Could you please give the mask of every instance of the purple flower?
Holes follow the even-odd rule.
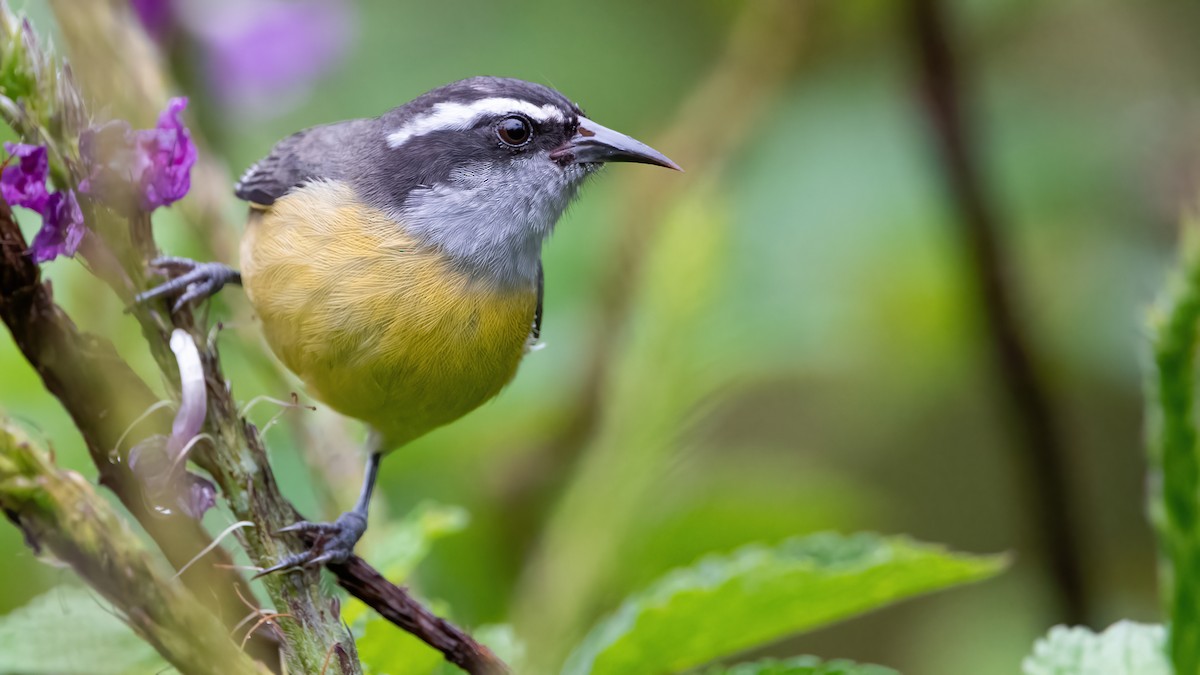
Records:
[[[238,3],[225,3],[220,10],[196,15],[198,19],[191,28],[205,49],[205,70],[210,87],[220,100],[242,112],[270,116],[293,106],[310,92],[314,82],[341,60],[351,39],[353,19],[350,8],[344,0],[302,0],[294,2],[281,2],[277,0],[248,0]]]
[[[131,0],[131,4],[134,11],[147,33],[155,40],[162,40],[170,31],[174,18],[171,0]]]
[[[82,211],[72,190],[54,192],[47,199],[43,213],[43,225],[35,236],[31,246],[33,260],[37,263],[47,262],[61,255],[73,257],[86,234]]]
[[[185,472],[185,478],[188,484],[187,494],[180,501],[181,508],[193,518],[200,519],[206,511],[216,505],[216,487],[211,481],[190,472]]]
[[[170,99],[166,108],[161,114],[155,129],[138,132],[139,156],[145,168],[142,175],[143,207],[147,210],[171,204],[186,195],[190,188],[190,172],[197,159],[197,151],[190,134],[180,117],[188,102],[186,97]]]
[[[173,455],[180,453],[187,444],[200,432],[206,418],[207,398],[204,372],[198,349],[190,335],[181,329],[174,329],[170,341],[170,346],[176,357],[180,373],[181,391],[180,407],[173,423],[169,449]]]
[[[212,92],[227,106],[238,109],[239,113],[273,117],[293,106],[312,90],[312,84],[342,58],[352,37],[354,16],[347,0],[247,0],[216,2],[209,0],[129,0],[147,34],[161,42],[169,41],[174,34],[187,35],[197,47],[202,68]]]
[[[172,98],[161,115],[155,129],[132,130],[126,122],[118,120],[83,132],[80,139],[80,153],[89,168],[88,178],[80,184],[80,191],[100,197],[117,210],[128,213],[136,209],[148,211],[171,204],[185,196],[190,188],[190,172],[197,159],[197,151],[190,134],[180,117],[187,104],[187,98]]]
[[[46,187],[46,182],[48,175],[48,161],[46,147],[24,144],[5,143],[4,148],[17,161],[9,163],[0,173],[0,195],[11,206],[22,206],[40,213],[44,211],[49,196]]]
[[[5,143],[4,147],[12,156],[0,174],[0,196],[11,206],[21,206],[35,211],[42,217],[43,225],[35,236],[30,249],[33,260],[38,263],[49,261],[61,255],[74,256],[85,235],[83,215],[73,191],[69,190],[48,193],[46,186],[48,175],[48,160],[46,147],[24,144]]]
[[[140,202],[140,197],[134,194],[136,181],[134,175],[135,157],[134,138],[130,125],[122,120],[116,120],[81,131],[79,143],[80,154],[88,170],[88,177],[80,182],[79,191],[85,194],[103,198],[106,203],[124,213],[132,213]]]
[[[139,443],[130,450],[127,461],[130,470],[140,482],[147,500],[161,509],[178,509],[196,519],[201,518],[208,509],[215,505],[215,487],[212,482],[183,468],[184,463],[168,451],[169,438],[161,435],[154,435]]]
[[[215,486],[206,479],[186,471],[186,452],[190,450],[202,428],[206,416],[207,398],[204,372],[198,349],[192,338],[186,331],[177,328],[172,334],[170,345],[176,357],[180,373],[181,391],[180,407],[173,422],[171,436],[155,435],[138,444],[129,452],[128,465],[142,483],[149,498],[161,506],[172,504],[195,518],[199,518],[215,504]]]
[[[351,40],[354,16],[348,0],[245,0],[217,2],[210,0],[129,0],[147,34],[161,42],[167,42],[173,34],[186,34],[198,48],[202,70],[215,97],[243,115],[275,116],[295,105],[310,91],[315,80],[324,75],[340,60]]]

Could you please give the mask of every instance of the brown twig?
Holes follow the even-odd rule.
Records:
[[[1062,618],[1068,623],[1083,623],[1090,615],[1083,583],[1083,561],[1076,530],[1072,527],[1068,459],[1060,427],[1047,388],[1037,371],[1022,317],[1018,309],[1009,260],[999,234],[1003,229],[998,211],[982,173],[979,149],[972,142],[969,122],[963,110],[963,87],[943,8],[938,0],[911,0],[909,16],[911,36],[916,55],[923,104],[930,123],[943,176],[958,213],[958,221],[986,329],[994,367],[1017,429],[1014,456],[1031,490],[1033,528],[1047,557],[1060,595]]]
[[[437,616],[410,596],[405,589],[393,584],[356,555],[344,564],[328,566],[342,588],[375,610],[383,617],[442,653],[446,659],[472,675],[506,675],[511,671],[491,650],[475,641],[471,636],[448,621]]]

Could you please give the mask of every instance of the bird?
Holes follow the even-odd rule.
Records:
[[[677,164],[650,146],[589,119],[578,105],[549,86],[513,78],[473,77],[435,88],[377,117],[348,120],[305,129],[281,140],[237,181],[234,194],[250,206],[240,248],[240,268],[176,257],[157,257],[150,266],[169,280],[135,297],[135,302],[175,298],[171,310],[202,301],[229,284],[242,285],[271,350],[319,402],[367,425],[367,465],[357,504],[331,522],[300,521],[279,531],[307,533],[312,544],[304,552],[288,555],[259,574],[348,561],[367,527],[369,506],[382,457],[433,430],[457,420],[497,395],[513,378],[522,359],[541,339],[544,293],[542,246],[583,183],[607,163],[642,163],[682,171]]]

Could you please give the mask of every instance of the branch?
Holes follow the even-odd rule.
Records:
[[[471,636],[448,621],[437,616],[410,596],[405,589],[393,584],[359,557],[355,556],[345,564],[328,566],[341,587],[373,609],[386,619],[441,652],[447,660],[473,675],[507,675],[511,671],[491,650],[475,641]]]
[[[210,540],[196,521],[186,517],[151,514],[137,478],[110,451],[169,428],[170,415],[152,415],[138,424],[137,416],[158,402],[147,386],[123,362],[109,343],[79,331],[53,300],[48,286],[40,281],[38,270],[25,253],[27,247],[7,206],[0,202],[0,316],[11,330],[20,349],[42,377],[48,389],[61,400],[84,436],[101,475],[101,482],[111,488],[154,537],[177,569],[192,559]],[[278,490],[257,430],[238,416],[229,388],[222,381],[215,351],[204,348],[213,433],[226,440],[200,462],[217,480],[236,517],[254,521],[266,533],[295,521],[300,516]],[[498,675],[510,672],[492,653],[458,628],[429,611],[357,557],[345,565],[330,568],[344,588],[392,622],[442,652],[447,660],[476,675]],[[322,644],[321,633],[310,633],[314,624],[339,626],[339,618],[321,598],[315,570],[266,576],[264,580],[273,597],[285,599],[290,620],[279,625],[287,638],[285,646]],[[183,578],[193,580],[201,598],[247,586],[240,576],[226,568],[230,560],[223,549],[214,546],[211,552],[189,567]],[[258,531],[242,539],[259,566],[303,545],[297,539],[284,545]],[[315,664],[318,673],[330,649],[353,655],[353,643],[339,631]],[[279,642],[264,632],[258,632],[256,657],[270,648],[268,663],[275,663]],[[246,614],[240,600],[235,607],[223,607],[228,624]],[[353,659],[339,659],[343,672],[355,672],[358,664]],[[247,452],[222,452],[243,442]]]
[[[1019,433],[1014,455],[1028,485],[1032,486],[1033,528],[1047,557],[1061,598],[1063,620],[1071,624],[1084,623],[1090,612],[1083,584],[1083,562],[1077,534],[1072,524],[1067,452],[1047,388],[1037,372],[1010,275],[1011,264],[998,234],[1003,228],[994,203],[983,178],[978,150],[972,145],[969,124],[962,107],[962,87],[940,0],[912,0],[910,7],[911,37],[917,58],[923,104],[929,120],[944,179],[958,211],[958,223],[968,257],[978,303],[982,307],[993,364]]]
[[[256,527],[240,530],[237,535],[253,564],[263,569],[304,548],[298,536],[275,537],[272,533],[296,521],[299,516],[278,488],[257,430],[242,418],[207,332],[197,325],[190,310],[171,314],[162,302],[130,308],[167,383],[177,388],[177,368],[167,344],[173,327],[186,330],[198,346],[206,377],[208,412],[205,430],[212,443],[198,445],[188,457],[211,474],[236,519],[252,522]],[[82,69],[80,75],[90,95],[120,99],[122,115],[139,125],[165,98],[166,81],[156,67],[155,50],[133,20],[128,4],[117,0],[83,3],[53,3],[65,36]],[[263,584],[275,607],[291,617],[281,625],[286,670],[293,672],[337,672],[349,675],[360,673],[353,641],[320,588],[318,569],[264,577]],[[101,207],[84,203],[90,231],[83,252],[92,270],[127,304],[136,292],[148,288],[146,262],[157,253],[147,213],[127,221]],[[25,354],[39,370],[54,363],[60,352],[73,351],[73,344]],[[105,452],[92,455],[101,471],[114,459]],[[333,653],[346,655],[330,670],[327,656]],[[95,364],[83,363],[85,376],[97,376]],[[132,78],[138,83],[135,87],[111,86]],[[75,418],[80,427],[96,423],[81,416]],[[77,166],[68,184],[84,178]],[[113,353],[116,370],[128,369]],[[148,436],[139,429],[131,437],[139,441]],[[56,396],[75,387],[52,388]],[[24,245],[13,254],[19,264]],[[225,584],[222,593],[231,592],[236,586]],[[98,400],[121,400],[121,396],[109,396]]]
[[[0,417],[0,510],[24,532],[26,542],[36,551],[47,549],[66,563],[117,607],[125,621],[166,659],[182,672],[206,675],[263,675],[269,672],[263,664],[257,664],[234,644],[225,625],[212,613],[140,543],[136,535],[79,474],[55,468],[44,452],[34,449],[28,439],[5,420]]]
[[[99,473],[100,483],[111,489],[157,544],[175,569],[183,567],[209,546],[211,539],[198,522],[181,514],[164,514],[152,511],[140,484],[125,462],[117,461],[137,441],[156,434],[170,433],[171,416],[165,409],[139,419],[160,401],[147,385],[129,368],[109,342],[80,331],[54,301],[48,284],[41,282],[39,270],[26,253],[27,245],[8,207],[0,201],[0,318],[10,331],[18,348],[43,380],[48,391],[60,400],[81,434]],[[231,626],[246,614],[246,607],[234,589],[249,587],[241,575],[229,568],[232,562],[225,550],[215,546],[182,575],[182,581]],[[272,665],[278,661],[278,640],[262,631],[247,645],[251,655]]]
[[[237,534],[253,563],[262,568],[304,548],[298,534],[277,538],[270,533],[299,519],[299,514],[283,496],[273,476],[264,445],[256,429],[244,420],[221,369],[217,349],[208,335],[198,327],[190,311],[171,313],[160,303],[130,307],[167,382],[177,387],[176,369],[167,343],[173,327],[186,330],[198,347],[205,373],[208,412],[205,430],[212,443],[196,447],[189,457],[212,475],[235,517],[254,523],[255,527]],[[95,93],[115,98],[123,117],[136,120],[157,108],[165,97],[166,83],[150,55],[155,51],[129,18],[129,7],[118,0],[105,0],[80,6],[55,1],[54,6],[64,33],[80,64],[82,81]],[[327,673],[331,655],[338,655],[336,668],[349,675],[359,672],[352,639],[344,629],[334,604],[321,594],[318,570],[308,569],[267,576],[262,580],[273,601],[290,619],[279,626],[285,637],[282,647],[289,671]],[[145,262],[157,253],[147,213],[127,223],[100,208],[86,214],[91,230],[83,253],[93,272],[125,302],[147,286]],[[482,674],[506,672],[491,653],[456,628],[427,611],[364,564],[365,581],[350,582],[391,619],[445,652],[450,660]],[[19,272],[11,286],[15,298],[31,287],[41,314],[55,317],[51,327],[72,326],[37,280],[37,270],[23,254],[25,246],[13,224],[9,254],[1,262]],[[81,353],[70,340],[50,342],[31,340],[25,354],[40,372],[52,369],[59,351],[78,361]],[[103,475],[110,472],[140,494],[140,488],[124,468],[122,449],[113,449],[111,454],[92,454]],[[217,172],[210,171],[194,182],[191,201],[213,206],[228,187],[215,188]],[[104,344],[117,375],[148,391],[108,345]],[[201,209],[198,215],[215,233],[222,221],[219,208]],[[115,72],[121,79],[140,72],[140,88],[107,87]],[[97,378],[98,365],[85,359],[73,365],[86,377]],[[24,330],[30,312],[15,312],[11,324]],[[82,409],[75,421],[82,428],[97,421]],[[72,387],[54,387],[48,378],[47,387],[61,398],[72,393]],[[128,436],[139,441],[153,430],[136,428]],[[84,400],[113,401],[122,397],[102,396]],[[44,352],[35,347],[44,342]]]

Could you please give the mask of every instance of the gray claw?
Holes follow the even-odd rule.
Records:
[[[178,276],[160,285],[135,296],[134,303],[139,304],[161,297],[183,293],[173,305],[172,312],[178,311],[188,303],[201,301],[212,296],[228,283],[241,284],[240,273],[220,263],[204,263],[176,257],[161,257],[150,261],[150,267],[157,272]]]
[[[209,278],[196,283],[190,284],[185,292],[176,300],[171,311],[178,312],[190,302],[201,300],[213,296],[221,287]]]
[[[290,533],[321,533],[328,534],[337,532],[339,528],[336,522],[319,522],[315,523],[307,521],[299,521],[291,525],[275,530],[275,534]]]
[[[306,563],[306,566],[313,567],[319,567],[328,562],[345,562],[352,554],[352,552],[339,559],[334,559],[340,557],[331,552],[326,552],[314,557]]]
[[[185,270],[190,270],[194,268],[197,263],[190,259],[173,256],[161,256],[150,261],[148,265],[157,271]]]
[[[286,556],[282,561],[255,574],[251,579],[257,579],[275,572],[292,569],[303,566],[307,558],[311,556],[307,551],[303,553]]]
[[[330,563],[343,563],[351,557],[356,543],[362,536],[366,528],[366,516],[353,511],[342,514],[335,522],[314,522],[301,521],[276,531],[276,534],[295,533],[309,536],[305,538],[311,540],[311,547],[306,551],[288,556],[278,563],[256,574],[254,578],[280,571],[309,566],[316,567]]]

